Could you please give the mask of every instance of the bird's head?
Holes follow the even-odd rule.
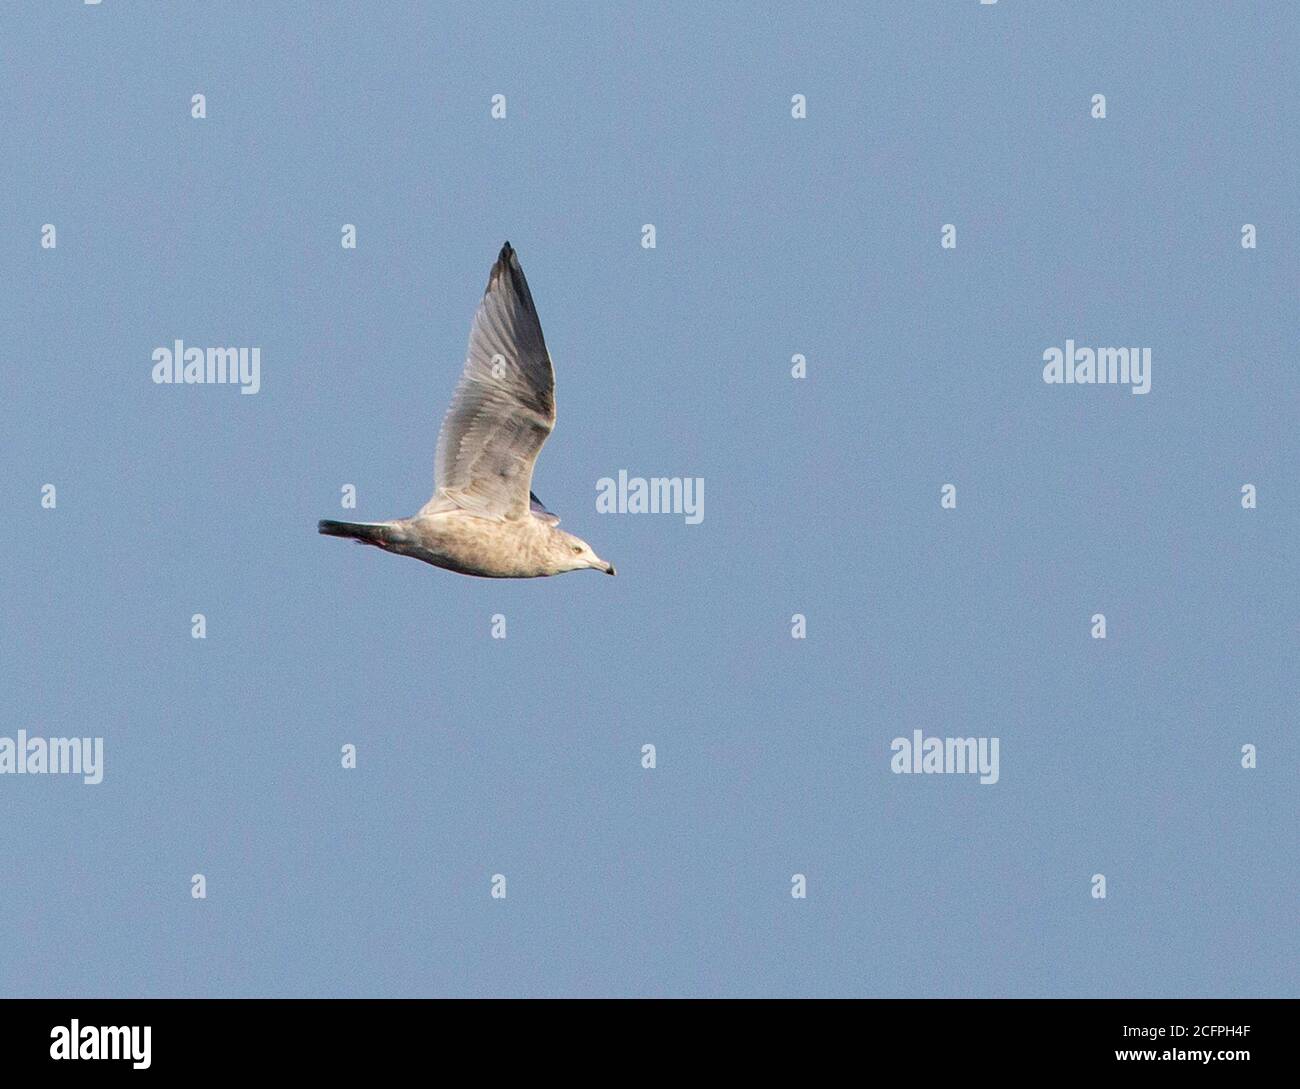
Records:
[[[554,546],[559,554],[561,570],[572,571],[590,568],[598,570],[610,575],[616,575],[614,565],[602,560],[586,542],[572,534],[555,529]]]

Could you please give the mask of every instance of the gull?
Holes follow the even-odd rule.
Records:
[[[371,524],[320,520],[318,533],[349,538],[465,575],[490,578],[532,578],[591,568],[614,576],[615,566],[599,558],[584,540],[557,528],[560,520],[531,491],[535,461],[555,422],[554,373],[534,303],[515,251],[507,241],[499,253],[471,328],[466,364],[438,438],[435,461],[435,491],[415,516]]]

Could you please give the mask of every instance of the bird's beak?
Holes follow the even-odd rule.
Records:
[[[603,569],[607,575],[616,575],[616,569],[612,563],[605,563]]]

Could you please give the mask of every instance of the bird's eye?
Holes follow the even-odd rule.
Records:
[[[575,554],[581,554],[583,550],[582,546],[576,545],[572,547]]]

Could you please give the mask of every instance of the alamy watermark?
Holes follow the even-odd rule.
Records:
[[[52,1060],[92,1060],[129,1061],[134,1069],[145,1070],[151,1066],[151,1026],[109,1026],[83,1025],[73,1018],[68,1026],[59,1025],[51,1029],[49,1055]]]
[[[0,774],[65,774],[82,775],[84,784],[95,785],[103,781],[103,737],[57,738],[29,737],[25,730],[19,730],[16,738],[0,737]]]
[[[1131,393],[1135,395],[1149,393],[1151,386],[1151,348],[1110,347],[1094,349],[1086,347],[1076,347],[1074,339],[1066,339],[1064,350],[1054,346],[1043,351],[1043,381],[1048,384],[1131,384]]]
[[[912,738],[898,737],[891,742],[891,771],[896,774],[978,774],[980,783],[986,785],[997,784],[999,777],[999,737],[924,737],[922,730],[914,730]]]
[[[260,348],[208,347],[186,347],[181,339],[177,339],[171,348],[160,346],[153,351],[152,379],[157,384],[239,384],[241,394],[256,394],[260,389]]]
[[[619,470],[617,479],[606,477],[596,481],[596,512],[601,513],[666,513],[683,515],[686,524],[693,525],[701,523],[704,517],[703,478],[654,478],[630,477],[626,470]]]

